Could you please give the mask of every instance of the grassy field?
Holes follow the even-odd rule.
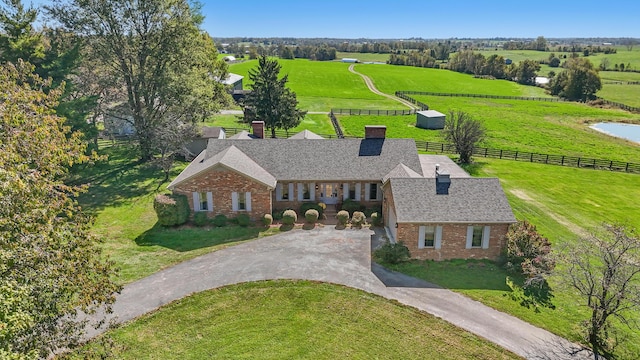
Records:
[[[246,227],[230,226],[219,228],[205,228],[185,227],[173,229],[167,229],[157,225],[157,218],[153,208],[153,200],[156,194],[166,192],[167,183],[162,183],[161,172],[145,164],[140,164],[134,159],[129,159],[134,150],[125,144],[106,148],[103,152],[109,156],[109,160],[87,169],[79,174],[83,181],[91,184],[89,191],[81,196],[80,205],[95,216],[92,232],[105,241],[103,247],[106,255],[110,257],[120,270],[117,282],[126,283],[142,278],[169,266],[225,246],[230,243],[271,234],[271,230],[266,230],[260,227]],[[175,177],[187,164],[179,163],[172,172],[171,178]]]
[[[390,94],[400,90],[406,90],[453,93],[468,93],[515,96],[528,96],[547,97],[543,89],[537,87],[525,86],[507,80],[488,80],[475,78],[471,75],[445,70],[421,68],[402,66],[367,64],[357,64],[356,70],[372,78],[376,86],[380,91]]]
[[[309,130],[317,134],[322,134],[335,135],[335,131],[327,114],[307,114],[298,127],[289,130],[289,134],[294,134],[303,130]],[[226,128],[235,128],[244,129],[250,131],[250,126],[239,119],[239,115],[214,115],[207,120],[203,125],[212,126],[220,126]]]
[[[348,71],[349,64],[338,62],[319,62],[302,59],[290,60],[278,59],[282,67],[281,74],[289,77],[288,86],[296,93],[302,109],[310,111],[328,111],[333,108],[380,109],[406,109],[403,105],[369,91],[361,77]],[[235,64],[229,67],[229,71],[245,76],[244,88],[248,89],[250,82],[248,78],[248,71],[257,66],[257,59]]]
[[[433,316],[368,293],[336,285],[301,281],[270,281],[235,285],[200,293],[178,301],[108,334],[115,343],[113,357],[121,359],[348,359],[520,359],[516,355]],[[99,349],[88,348],[84,350],[88,354]],[[82,358],[84,354],[78,354],[76,358]]]
[[[601,90],[597,93],[597,97],[598,96],[611,101],[622,103],[626,105],[640,108],[640,84],[636,85],[618,84],[604,84]]]
[[[414,96],[415,98],[428,104],[433,109],[446,113],[450,110],[462,110],[483,121],[487,129],[487,138],[483,144],[488,147],[531,152],[590,157],[635,162],[640,158],[640,145],[606,135],[589,128],[587,124],[603,121],[619,121],[640,123],[640,116],[615,109],[600,109],[581,104],[557,102],[543,102],[452,97],[426,96]],[[415,128],[416,116],[351,116],[339,115],[338,117],[345,134],[362,137],[365,125],[376,124],[386,125],[389,137],[400,137],[439,142],[443,141],[440,131]]]

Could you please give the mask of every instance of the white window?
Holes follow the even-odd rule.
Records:
[[[213,211],[213,201],[211,192],[193,192],[193,199],[194,211],[198,212],[201,211],[209,211],[209,212]]]
[[[441,226],[429,225],[427,226],[420,226],[419,231],[418,248],[432,248],[439,249],[441,248],[442,228]]]
[[[298,200],[301,201],[315,200],[315,183],[298,183]]]
[[[290,201],[294,200],[293,194],[294,184],[292,183],[278,183],[276,186],[276,200],[279,201]]]
[[[232,192],[232,211],[251,211],[251,192]]]
[[[379,188],[379,184],[377,183],[366,183],[365,186],[365,201],[377,201],[381,200],[381,192]]]
[[[468,226],[467,232],[466,247],[467,249],[474,248],[481,248],[486,249],[489,247],[490,231],[490,226],[482,226],[477,225],[473,226]]]

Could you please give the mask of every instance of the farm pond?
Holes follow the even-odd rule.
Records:
[[[607,134],[613,136],[626,139],[635,142],[640,143],[640,125],[629,124],[621,123],[597,123],[590,126],[592,128],[596,130]]]

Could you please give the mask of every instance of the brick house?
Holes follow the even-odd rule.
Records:
[[[381,207],[385,226],[393,242],[400,239],[409,247],[412,257],[426,259],[475,258],[497,258],[503,245],[501,239],[515,219],[498,179],[472,178],[445,156],[429,155],[418,155],[414,139],[386,139],[386,126],[366,126],[364,139],[324,139],[307,131],[287,139],[264,139],[264,122],[253,122],[253,134],[241,133],[226,139],[211,139],[206,147],[168,187],[172,192],[186,195],[193,211],[205,211],[210,218],[220,213],[232,217],[243,213],[255,220],[275,210],[291,208],[297,211],[304,202],[324,202],[329,209],[348,199],[359,202],[367,207]]]

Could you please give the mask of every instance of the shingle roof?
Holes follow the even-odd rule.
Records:
[[[219,138],[220,134],[223,129],[220,127],[214,127],[204,126],[200,129],[202,130],[202,134],[201,138],[207,138],[205,139],[212,138]]]
[[[276,178],[245,154],[235,146],[230,146],[209,158],[206,157],[206,151],[204,151],[195,158],[184,171],[170,183],[168,187],[170,190],[176,185],[201,173],[213,167],[221,165],[233,170],[273,188],[276,186]]]
[[[509,203],[497,178],[452,178],[450,187],[447,195],[436,195],[436,179],[414,178],[391,178],[390,184],[393,195],[397,218],[397,222],[403,223],[511,223],[516,221]]]
[[[423,176],[409,168],[405,164],[399,164],[387,174],[382,178],[382,183],[386,183],[389,179],[394,178],[419,178]]]
[[[420,173],[421,169],[414,139],[266,139],[249,141],[232,139],[213,139],[209,141],[205,158],[213,157],[230,146],[235,146],[278,180],[289,181],[325,180],[329,181],[370,180],[380,180],[398,165],[402,163],[415,172]]]
[[[312,132],[308,130],[304,130],[300,132],[289,137],[289,139],[324,139],[323,137]]]

